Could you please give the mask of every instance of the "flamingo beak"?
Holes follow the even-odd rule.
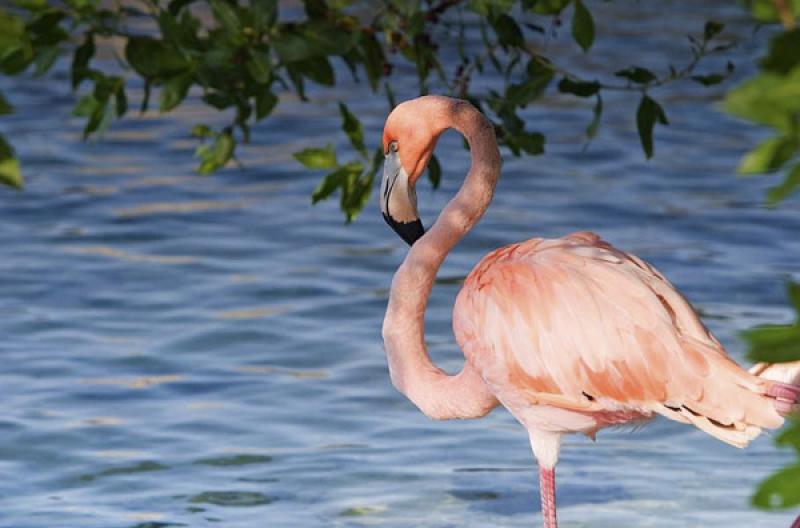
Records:
[[[410,183],[408,175],[402,165],[398,152],[390,149],[386,155],[380,197],[381,210],[384,218],[389,226],[409,245],[413,245],[425,232],[417,210],[417,200],[414,186]]]

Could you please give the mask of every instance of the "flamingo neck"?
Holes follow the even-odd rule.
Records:
[[[440,130],[454,128],[464,135],[470,146],[471,156],[471,167],[460,189],[445,207],[429,231],[412,246],[393,279],[387,312],[383,323],[383,335],[393,384],[427,415],[437,419],[481,417],[498,403],[468,361],[458,375],[450,376],[434,365],[429,356],[424,339],[424,314],[436,274],[446,256],[479,220],[490,204],[499,174],[501,162],[492,124],[469,103],[443,98],[441,111],[432,113]]]

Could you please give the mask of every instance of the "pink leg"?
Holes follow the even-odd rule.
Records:
[[[797,412],[797,403],[800,403],[800,386],[777,382],[772,382],[767,391],[767,395],[774,398],[774,406],[779,413],[785,416]]]
[[[540,483],[541,505],[543,520],[543,524],[544,528],[557,528],[556,502],[555,489],[555,468],[546,469],[540,466]]]
[[[776,398],[778,398],[792,402],[800,402],[800,386],[777,382],[772,382],[767,391],[767,395]]]
[[[793,523],[791,526],[791,528],[800,528],[800,516],[798,516],[798,517]]]

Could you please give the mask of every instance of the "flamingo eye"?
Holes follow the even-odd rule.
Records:
[[[397,152],[399,149],[399,145],[397,141],[392,141],[391,143],[390,141],[389,148],[390,152]]]

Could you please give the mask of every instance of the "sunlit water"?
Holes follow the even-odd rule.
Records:
[[[332,142],[346,152],[329,92],[302,106],[287,95],[276,115],[254,129],[253,144],[239,150],[245,167],[207,178],[194,175],[187,129],[195,122],[224,123],[195,100],[175,116],[149,115],[115,124],[102,142],[80,143],[80,121],[70,116],[71,97],[63,69],[52,82],[21,80],[2,84],[19,110],[1,123],[23,158],[29,188],[23,194],[0,189],[2,408],[0,426],[0,524],[4,527],[325,527],[330,526],[529,527],[538,522],[538,482],[525,433],[502,408],[476,422],[431,423],[390,387],[379,332],[391,276],[406,249],[384,224],[373,202],[351,226],[345,226],[334,200],[311,208],[309,195],[321,175],[303,170],[289,154],[304,147]],[[489,214],[446,262],[430,303],[427,334],[432,355],[450,372],[459,368],[461,357],[450,331],[451,306],[461,278],[490,248],[536,235],[559,236],[580,229],[594,229],[612,242],[653,262],[693,301],[717,336],[737,358],[744,352],[736,332],[754,324],[787,319],[782,282],[796,267],[800,221],[795,201],[771,211],[761,206],[767,180],[737,178],[733,173],[738,157],[764,134],[713,110],[714,93],[683,84],[654,92],[666,106],[672,126],[657,129],[656,159],[644,163],[634,128],[635,95],[609,96],[599,138],[582,154],[582,131],[590,119],[589,105],[553,96],[525,115],[531,128],[548,133],[548,153],[541,158],[505,159],[504,173]],[[603,431],[595,444],[584,438],[567,438],[559,467],[559,510],[564,527],[787,527],[793,515],[756,512],[747,506],[754,484],[790,458],[764,437],[742,452],[683,425],[657,420],[641,431]],[[638,2],[598,3],[598,44],[590,59],[579,58],[565,28],[548,49],[586,71],[621,68],[633,62],[660,68],[687,58],[683,31],[701,28],[706,15],[689,3],[660,3],[656,14]],[[469,159],[451,132],[439,146],[446,177],[441,191],[419,190],[423,219],[429,224],[458,185]],[[343,80],[338,92],[365,121],[369,145],[376,146],[385,112],[384,99]],[[704,8],[737,27],[745,25],[738,6],[715,9]],[[394,74],[399,95],[412,95],[411,74],[401,69]],[[736,52],[746,74],[759,36]]]

